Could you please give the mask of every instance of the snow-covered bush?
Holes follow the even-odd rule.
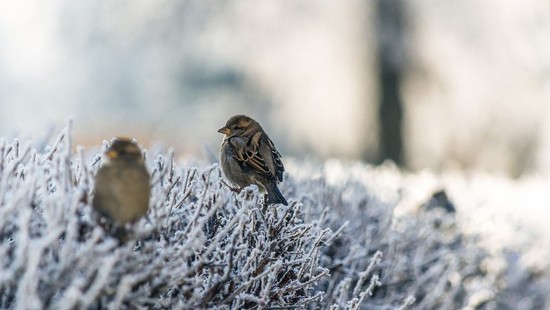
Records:
[[[22,147],[18,141],[2,144],[2,189],[1,222],[2,244],[0,255],[2,262],[0,307],[37,308],[138,308],[142,307],[181,308],[222,307],[241,308],[256,305],[288,305],[305,304],[321,296],[313,290],[314,283],[329,272],[318,265],[318,253],[325,240],[334,236],[329,230],[303,220],[301,204],[294,203],[287,207],[261,207],[255,188],[248,188],[236,196],[223,188],[217,165],[201,169],[176,166],[171,156],[151,155],[148,159],[153,182],[151,210],[149,216],[137,225],[135,241],[120,245],[105,234],[93,221],[94,215],[89,205],[93,187],[93,176],[99,165],[99,155],[87,160],[81,149],[73,157],[69,134],[63,133],[53,146],[40,153],[28,146]]]
[[[251,186],[236,194],[224,185],[218,165],[196,167],[177,164],[171,151],[150,150],[146,154],[146,162],[152,177],[152,197],[149,215],[133,226],[130,241],[121,245],[95,224],[96,216],[90,205],[93,194],[94,176],[101,163],[101,150],[86,151],[78,146],[74,151],[69,127],[49,146],[42,150],[18,141],[0,141],[0,308],[49,309],[192,309],[293,308],[322,309],[388,309],[403,308],[432,309],[475,308],[494,300],[502,288],[497,286],[498,274],[489,275],[481,266],[488,256],[471,237],[462,234],[456,218],[439,207],[437,201],[413,214],[394,216],[394,209],[399,201],[399,193],[384,193],[350,175],[344,182],[330,182],[325,165],[304,165],[294,174],[289,174],[281,188],[291,203],[287,206],[262,206],[256,187]],[[357,168],[341,168],[344,176]]]

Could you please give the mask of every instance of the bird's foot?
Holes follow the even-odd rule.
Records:
[[[232,191],[238,193],[242,190],[242,188],[238,188],[237,186],[237,188],[233,187],[227,183],[223,180],[221,180],[221,183],[227,187]]]

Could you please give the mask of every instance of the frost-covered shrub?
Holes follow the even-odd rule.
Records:
[[[491,258],[477,246],[474,239],[461,233],[460,225],[453,215],[434,205],[419,208],[417,213],[394,216],[394,209],[400,200],[399,192],[383,192],[356,175],[369,173],[367,166],[341,167],[345,181],[333,182],[326,165],[304,164],[290,173],[281,188],[291,203],[287,206],[262,206],[256,187],[252,186],[236,193],[223,184],[217,165],[197,167],[177,164],[170,151],[150,151],[146,153],[146,163],[152,175],[152,195],[150,213],[133,227],[129,242],[121,245],[96,224],[96,215],[90,206],[94,184],[94,176],[101,163],[101,150],[85,152],[82,148],[72,149],[70,130],[66,129],[52,145],[40,150],[18,141],[0,141],[0,308],[39,309],[43,308],[62,309],[231,309],[254,308],[357,309],[437,309],[474,308],[499,303],[499,297],[516,287],[497,285],[503,274],[482,267]],[[539,286],[528,290],[540,295],[536,305],[544,305],[546,292]]]
[[[248,308],[253,306],[306,304],[321,296],[312,288],[315,282],[329,272],[318,265],[318,252],[324,241],[334,235],[315,223],[307,223],[303,220],[301,204],[294,203],[287,207],[264,207],[259,203],[257,189],[250,187],[236,196],[222,185],[218,166],[202,168],[176,166],[171,156],[149,155],[147,160],[153,179],[152,204],[148,218],[141,221],[135,227],[135,239],[121,246],[94,224],[94,215],[89,205],[93,187],[93,176],[99,165],[99,155],[87,160],[81,149],[74,157],[71,152],[70,135],[63,133],[53,146],[40,153],[28,146],[22,147],[18,141],[1,144],[1,169],[2,177],[0,219],[1,239],[0,308],[120,308]]]
[[[483,250],[476,247],[473,239],[462,234],[453,214],[449,214],[437,205],[419,209],[417,213],[393,217],[393,211],[400,198],[398,191],[382,202],[373,190],[350,173],[346,181],[331,185],[327,184],[328,175],[323,170],[313,168],[308,174],[317,175],[317,179],[303,179],[289,186],[297,188],[316,189],[300,196],[305,208],[318,214],[310,217],[325,219],[321,223],[335,230],[344,225],[343,230],[323,250],[320,263],[330,270],[331,276],[322,279],[317,288],[326,292],[322,302],[315,301],[316,307],[325,308],[331,306],[335,309],[393,309],[410,307],[420,309],[453,309],[467,306],[469,296],[495,283],[474,287],[468,284],[471,279],[483,280],[484,276],[478,265],[487,255]],[[352,171],[357,175],[357,168],[367,170],[356,166],[341,169]],[[357,307],[355,303],[362,303],[362,307]]]
[[[379,283],[368,297],[362,301],[361,309],[401,309],[407,307],[414,309],[546,309],[550,303],[550,280],[548,274],[541,272],[534,273],[519,264],[522,252],[503,253],[497,256],[479,246],[478,236],[463,233],[464,223],[460,222],[452,202],[448,200],[444,191],[437,191],[423,203],[406,212],[394,212],[399,205],[409,204],[416,191],[423,190],[422,182],[423,176],[406,176],[390,165],[374,168],[361,164],[330,161],[324,164],[301,163],[293,166],[297,179],[291,177],[289,187],[307,189],[309,194],[296,194],[308,210],[325,210],[326,225],[335,230],[342,225],[346,225],[342,233],[323,249],[322,264],[331,271],[331,276],[322,279],[318,288],[326,291],[324,301],[314,305],[320,308],[354,308],[353,302],[362,298],[356,294],[363,290],[369,292],[372,284]],[[366,274],[372,275],[370,279],[365,279]]]

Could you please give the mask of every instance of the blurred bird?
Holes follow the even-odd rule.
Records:
[[[126,234],[121,235],[121,229],[124,233],[124,225],[128,223],[134,223],[147,213],[150,196],[150,175],[146,169],[141,151],[137,144],[131,140],[126,138],[116,138],[105,152],[105,160],[102,166],[97,172],[95,184],[95,192],[93,200],[93,208],[99,213],[107,218],[117,229],[116,234],[119,239],[126,239]]]
[[[273,143],[258,122],[247,116],[243,115],[235,115],[228,120],[225,126],[217,131],[225,135],[221,148],[220,156],[221,168],[226,178],[232,183],[242,188],[255,183],[263,193],[267,193],[267,203],[272,204],[282,203],[287,206],[287,202],[276,184],[283,180],[284,167],[280,155]]]

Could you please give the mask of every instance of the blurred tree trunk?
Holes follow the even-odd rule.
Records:
[[[403,0],[377,0],[375,5],[376,19],[376,27],[378,74],[379,90],[379,120],[380,124],[379,137],[381,153],[380,160],[390,159],[394,161],[399,165],[404,165],[402,125],[403,119],[403,105],[400,91],[407,51],[405,41],[406,32],[405,27],[405,5]]]

